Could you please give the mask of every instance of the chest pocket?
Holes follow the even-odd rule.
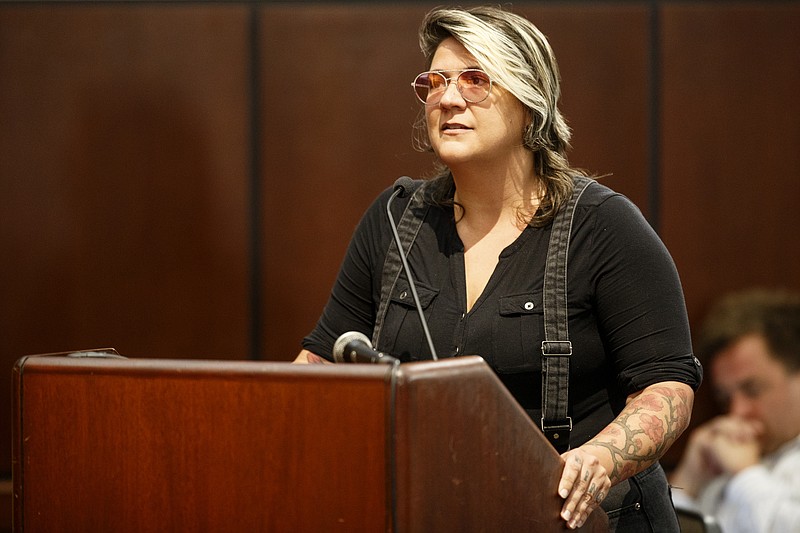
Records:
[[[389,297],[389,304],[387,308],[384,327],[387,331],[398,332],[393,336],[395,345],[390,346],[380,346],[381,350],[389,352],[405,361],[430,359],[430,354],[418,315],[410,286],[405,278],[400,277]],[[421,306],[427,318],[429,314],[429,309],[433,304],[440,290],[416,281],[415,285]],[[415,339],[412,345],[406,344]]]
[[[404,278],[399,278],[395,286],[393,293],[389,296],[392,303],[398,304],[415,310],[415,304],[412,292],[408,283]],[[428,308],[438,293],[438,289],[422,284],[417,280],[415,284],[422,309]]]
[[[495,346],[493,363],[499,373],[509,373],[541,371],[541,342],[544,338],[543,297],[541,292],[504,296],[499,299],[498,315],[495,319],[493,329],[493,337]]]

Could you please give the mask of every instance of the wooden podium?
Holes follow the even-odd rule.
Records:
[[[79,357],[59,355],[30,356],[20,359],[14,367],[13,489],[15,531],[72,532],[256,531],[273,532],[540,532],[568,530],[558,515],[562,502],[555,492],[561,469],[560,458],[485,363],[477,357],[399,365],[296,365],[288,363],[137,359],[96,355]],[[607,531],[607,517],[598,509],[581,531]]]

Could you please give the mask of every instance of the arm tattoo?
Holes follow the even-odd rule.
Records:
[[[641,394],[629,402],[615,420],[587,444],[606,449],[611,457],[613,468],[609,475],[613,484],[629,477],[646,468],[659,459],[679,436],[688,425],[692,404],[691,394],[681,387],[664,384],[658,384],[646,388]]]

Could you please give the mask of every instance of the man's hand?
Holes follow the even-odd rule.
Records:
[[[706,451],[709,460],[720,472],[728,474],[735,474],[746,468],[758,464],[762,454],[762,448],[759,438],[764,428],[757,422],[730,416],[722,416],[711,421]]]
[[[720,416],[694,430],[689,438],[683,458],[670,478],[671,485],[684,489],[689,496],[696,497],[711,480],[720,475],[737,473],[743,469],[758,463],[762,454],[759,438],[763,427],[756,422],[730,416]]]

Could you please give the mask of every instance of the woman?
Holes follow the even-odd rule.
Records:
[[[420,140],[435,153],[441,165],[439,176],[423,184],[429,208],[408,255],[439,357],[481,354],[536,422],[541,418],[542,296],[545,262],[553,218],[571,197],[578,171],[570,167],[566,157],[570,132],[557,106],[560,93],[559,73],[547,39],[526,19],[493,6],[467,9],[436,9],[426,16],[420,30],[420,44],[429,66],[412,84],[424,108]],[[578,528],[602,502],[616,531],[679,531],[664,475],[657,461],[688,425],[694,392],[702,372],[692,353],[685,306],[678,276],[667,250],[633,204],[607,188],[593,182],[583,195],[575,212],[569,247],[568,291],[569,331],[574,353],[570,365],[569,409],[574,425],[558,490],[564,501],[562,516],[569,528]],[[392,236],[384,211],[391,191],[385,191],[365,214],[352,240],[329,301],[315,330],[305,339],[297,362],[321,362],[328,358],[337,335],[353,330],[372,335],[381,302],[382,271]],[[395,297],[388,304],[376,348],[405,360],[431,357],[414,308]],[[408,199],[398,199],[392,210],[398,218]]]

